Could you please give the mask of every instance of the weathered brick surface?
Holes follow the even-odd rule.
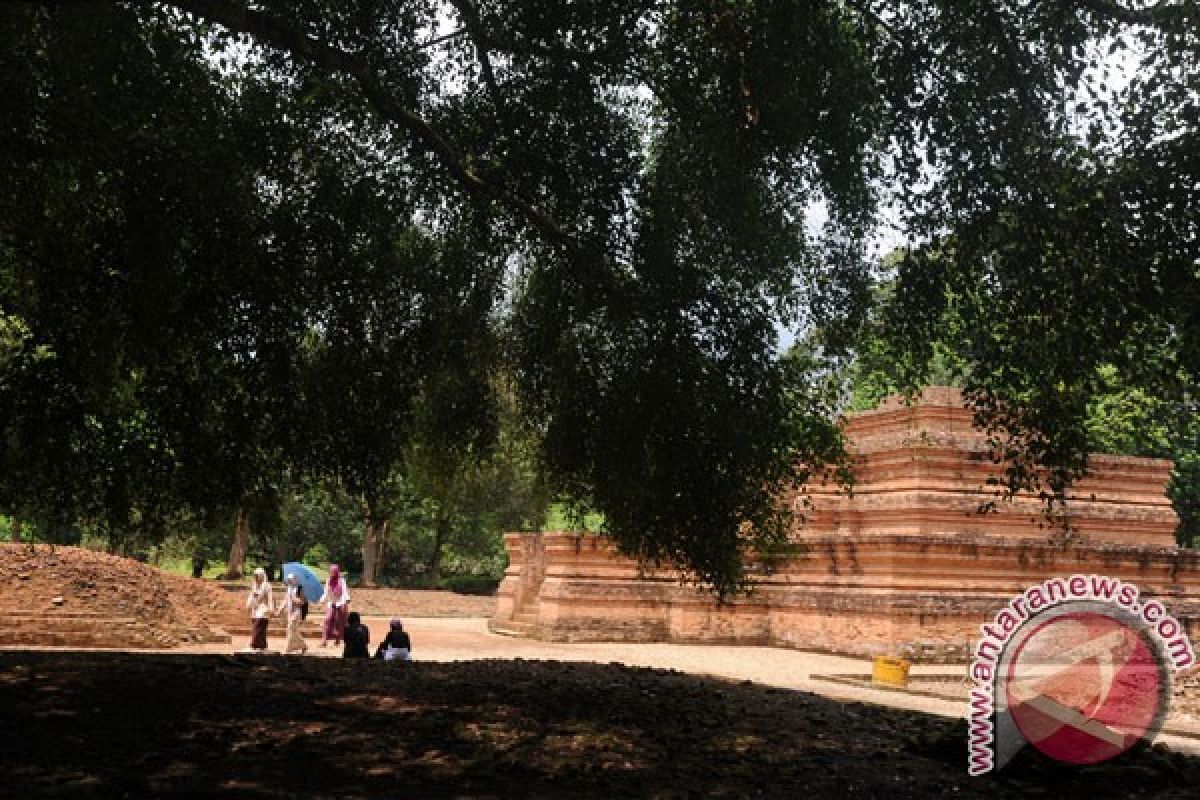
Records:
[[[755,564],[759,585],[753,594],[719,606],[707,592],[681,584],[673,572],[648,573],[598,536],[565,532],[506,535],[511,564],[500,589],[493,627],[550,640],[741,642],[864,655],[899,653],[923,661],[963,660],[980,625],[1012,595],[1046,578],[1080,573],[1113,575],[1138,584],[1145,593],[1161,595],[1190,628],[1200,630],[1200,554],[1173,545],[1177,518],[1163,489],[1172,467],[1168,461],[1096,455],[1092,475],[1075,487],[1068,507],[1072,528],[1067,534],[1047,526],[1036,498],[1020,498],[988,515],[977,510],[994,495],[986,479],[1001,474],[956,390],[935,389],[912,408],[893,401],[847,420],[847,435],[859,461],[854,490],[849,496],[831,485],[815,485],[788,500],[806,517],[793,536],[800,554],[789,562]]]
[[[0,646],[46,645],[50,646],[145,648],[168,648],[183,643],[230,642],[227,627],[246,618],[240,597],[204,582],[173,575],[129,559],[72,547],[31,546],[5,543],[0,545]]]

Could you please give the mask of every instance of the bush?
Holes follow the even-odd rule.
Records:
[[[318,543],[309,548],[304,554],[302,559],[304,564],[312,566],[318,565],[325,567],[332,561],[331,556],[328,548],[322,543]]]

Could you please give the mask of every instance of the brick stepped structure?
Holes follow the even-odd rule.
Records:
[[[497,613],[489,626],[494,632],[517,636],[533,636],[537,634],[540,610],[539,600],[546,569],[546,543],[571,534],[560,532],[555,535],[506,534],[505,541],[510,557],[509,574],[519,574],[519,579],[511,583],[507,590],[502,582],[499,592],[501,598],[499,608],[511,609],[505,616]]]
[[[1015,593],[1046,578],[1080,573],[1111,575],[1136,583],[1146,594],[1160,595],[1194,635],[1200,628],[1200,553],[1175,547],[1177,519],[1164,490],[1172,465],[1166,460],[1094,455],[1091,475],[1074,487],[1068,501],[1069,535],[1047,526],[1037,497],[998,503],[994,513],[980,513],[980,506],[996,498],[987,480],[1002,473],[957,389],[928,389],[914,406],[892,398],[873,411],[850,415],[844,427],[851,451],[857,455],[854,492],[815,483],[788,500],[805,519],[792,535],[800,555],[787,561],[756,564],[757,591],[719,607],[708,592],[681,584],[677,573],[648,571],[621,555],[602,537],[565,532],[506,535],[510,566],[500,587],[493,631],[560,641],[665,641],[766,644],[867,656],[895,652],[922,661],[964,661],[980,625]]]
[[[9,611],[0,613],[0,646],[112,647],[114,639],[119,638],[125,647],[154,649],[174,647],[178,642],[172,635],[130,617],[113,617],[92,613],[45,614]]]
[[[102,647],[151,649],[170,648],[183,643],[229,643],[232,637],[223,627],[245,616],[240,599],[204,582],[169,574],[132,560],[72,547],[59,547],[0,544],[0,647],[25,646]]]
[[[300,632],[305,639],[320,639],[322,634],[323,609],[317,607],[316,604],[311,604],[309,615]],[[242,637],[249,639],[252,633],[252,627],[248,617],[223,626],[223,630],[236,639]],[[281,616],[270,618],[268,632],[269,637],[284,637],[286,633],[286,621]]]

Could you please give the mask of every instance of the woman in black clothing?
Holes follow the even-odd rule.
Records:
[[[380,644],[375,654],[375,658],[389,660],[401,660],[406,661],[411,660],[411,641],[409,635],[403,629],[402,621],[398,619],[391,619],[389,632],[385,638]]]
[[[361,618],[358,612],[350,612],[344,634],[344,658],[369,658],[368,646],[370,638],[369,629],[361,623]]]

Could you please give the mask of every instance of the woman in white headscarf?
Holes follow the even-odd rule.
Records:
[[[284,603],[283,612],[285,616],[287,628],[287,638],[285,648],[285,653],[298,652],[302,654],[306,652],[307,646],[303,638],[302,629],[308,603],[304,591],[295,574],[289,574],[286,579],[287,592]]]
[[[253,582],[247,600],[247,607],[250,611],[252,624],[252,636],[250,644],[251,649],[264,652],[267,648],[267,631],[270,614],[274,613],[275,609],[271,587],[266,577],[265,569],[259,568],[254,571]]]

